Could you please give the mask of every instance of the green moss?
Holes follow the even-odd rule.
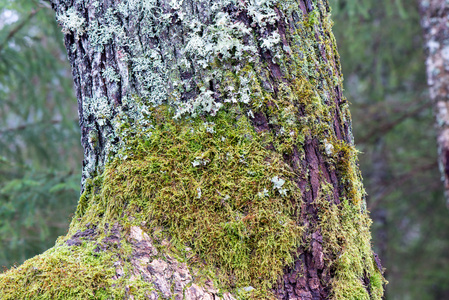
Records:
[[[89,208],[80,205],[76,215],[82,218],[74,227],[80,227],[99,218],[106,220],[116,219],[123,214],[131,216],[127,224],[139,224],[144,221],[151,228],[162,228],[167,237],[171,237],[171,242],[176,248],[191,247],[195,253],[218,273],[219,284],[238,287],[253,286],[258,290],[265,290],[278,279],[283,267],[293,262],[292,254],[298,247],[302,231],[292,207],[300,196],[300,192],[290,180],[293,175],[280,156],[267,150],[246,117],[242,116],[235,122],[234,116],[240,112],[234,110],[230,113],[222,110],[212,120],[202,119],[175,121],[166,108],[160,107],[152,111],[149,120],[153,125],[153,129],[141,133],[130,139],[121,156],[127,159],[116,159],[107,166],[100,182],[101,189],[96,194],[94,186],[86,189],[89,199]]]
[[[120,297],[124,297],[124,292],[114,287],[115,282],[112,278],[115,274],[115,268],[112,261],[117,260],[111,253],[102,252],[98,253],[94,253],[95,244],[86,242],[79,246],[70,247],[66,246],[58,246],[51,249],[40,255],[28,260],[19,267],[13,268],[0,276],[0,292],[1,299],[106,299],[111,299],[112,296]]]
[[[319,24],[319,16],[318,18],[319,13],[316,9],[309,12],[307,19],[307,21],[305,23],[306,26],[312,28],[315,24]]]
[[[362,184],[362,178],[359,170],[357,166],[357,151],[354,146],[345,143],[341,141],[333,142],[333,148],[334,158],[336,161],[337,170],[340,172],[341,180],[346,191],[347,198],[356,206],[363,206],[364,209],[366,205],[364,201],[365,191]]]
[[[328,262],[335,273],[331,282],[332,288],[332,299],[381,299],[383,294],[383,286],[386,282],[382,275],[375,265],[373,254],[370,241],[371,237],[369,230],[371,221],[367,214],[360,211],[359,207],[352,204],[346,199],[339,205],[330,204],[323,196],[321,201],[317,201],[317,204],[320,209],[319,217],[320,221],[318,226],[320,227],[323,238],[323,252],[328,254],[335,259]],[[322,191],[324,195],[331,193],[331,187],[327,186],[323,186]],[[367,287],[363,279],[364,277],[370,280]]]

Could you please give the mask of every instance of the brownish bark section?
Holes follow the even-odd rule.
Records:
[[[284,161],[290,165],[294,173],[303,173],[294,180],[303,194],[299,219],[306,228],[304,242],[311,247],[298,249],[299,254],[293,267],[286,268],[283,277],[283,283],[278,285],[275,292],[279,299],[328,299],[331,293],[330,281],[332,277],[332,271],[329,265],[326,265],[325,261],[334,261],[336,257],[330,257],[331,254],[323,252],[323,240],[320,228],[317,224],[320,207],[315,202],[320,196],[320,190],[323,183],[330,183],[333,187],[333,197],[325,200],[335,203],[340,204],[340,198],[343,187],[339,171],[328,164],[323,152],[319,150],[320,140],[313,136],[306,141],[303,149],[304,153],[303,157],[296,146],[292,154],[284,154]],[[352,144],[352,137],[349,131],[351,124],[342,120],[340,106],[345,103],[341,90],[341,86],[336,85],[331,96],[334,106],[333,134],[344,143]],[[270,116],[268,112],[264,114],[258,114],[252,122],[258,131],[265,130],[271,130],[275,135],[277,129],[270,125]],[[264,57],[270,66],[273,87],[285,80],[286,74],[280,74],[277,66],[272,64],[270,53],[265,53]],[[331,76],[341,77],[338,54],[334,54],[332,63],[333,67]],[[279,22],[275,27],[294,32],[293,19],[288,23]],[[300,1],[302,11],[306,14],[310,11],[311,1]],[[317,30],[316,38],[329,39],[322,31]],[[327,57],[324,49],[319,49],[323,60],[327,61]],[[301,114],[297,115],[298,119],[305,116],[305,111],[301,108]],[[368,277],[363,279],[369,283]]]
[[[421,0],[420,5],[421,23],[424,33],[426,56],[426,61],[427,77],[431,101],[433,102],[436,119],[437,137],[439,164],[445,191],[448,207],[449,205],[449,83],[449,6],[447,1],[441,0]]]

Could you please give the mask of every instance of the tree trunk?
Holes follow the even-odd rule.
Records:
[[[364,196],[353,143],[348,105],[342,94],[342,78],[336,44],[331,31],[330,9],[327,1],[225,0],[60,1],[53,0],[52,4],[63,29],[76,89],[85,158],[83,165],[83,192],[67,236],[59,238],[54,248],[1,275],[0,284],[4,300],[20,297],[59,299],[77,298],[180,299],[381,299],[383,291],[382,265],[371,249],[369,228],[370,220],[365,209]]]
[[[431,101],[433,102],[436,119],[437,135],[438,153],[440,170],[444,184],[447,205],[449,208],[449,99],[449,30],[448,19],[449,7],[446,1],[442,0],[431,0],[429,1],[420,1],[421,26],[423,27],[427,60],[426,58],[427,79],[429,87]]]

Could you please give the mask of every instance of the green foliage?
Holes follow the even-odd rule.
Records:
[[[79,171],[82,157],[79,144],[79,131],[76,119],[76,103],[73,96],[71,78],[65,55],[65,51],[61,43],[62,35],[54,20],[54,14],[49,7],[43,6],[37,1],[1,1],[0,8],[0,183],[0,260],[0,265],[8,266],[41,252],[53,245],[56,237],[66,231],[69,214],[73,210],[79,189]]]
[[[331,0],[331,6],[335,24],[335,36],[339,46],[339,52],[342,58],[343,73],[346,79],[346,95],[353,103],[384,102],[386,95],[397,97],[399,92],[408,97],[418,98],[426,88],[426,82],[423,64],[422,42],[417,7],[409,3],[404,11],[401,0],[393,1],[384,0],[379,2],[346,0]],[[412,91],[421,91],[414,97]],[[401,101],[408,101],[404,97]]]

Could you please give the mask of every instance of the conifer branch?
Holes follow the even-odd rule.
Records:
[[[31,11],[25,19],[24,19],[11,30],[4,41],[0,44],[0,52],[1,52],[11,38],[16,34],[41,10],[41,8],[36,8]]]

